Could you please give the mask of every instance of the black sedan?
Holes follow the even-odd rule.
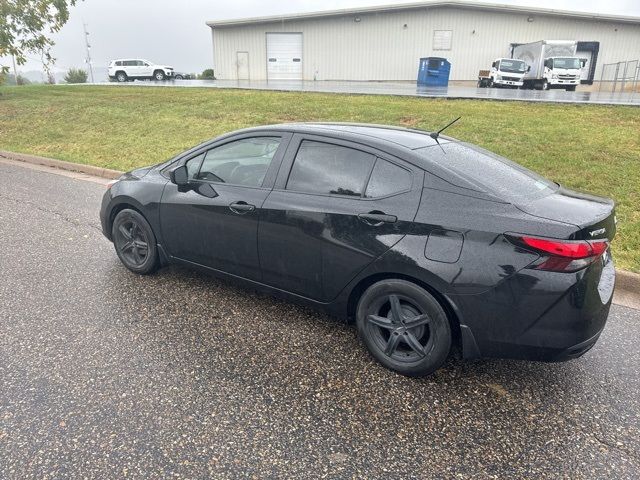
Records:
[[[380,363],[405,375],[426,375],[440,367],[456,343],[466,358],[501,357],[556,361],[580,356],[595,344],[605,325],[612,298],[615,272],[609,247],[615,231],[614,203],[608,199],[571,191],[488,151],[433,133],[382,126],[346,124],[287,124],[240,130],[206,142],[162,164],[131,171],[110,185],[102,201],[101,224],[123,264],[134,273],[147,274],[171,262],[194,267],[320,309],[355,323],[364,344]]]

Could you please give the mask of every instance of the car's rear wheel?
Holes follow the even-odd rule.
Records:
[[[163,71],[157,70],[159,71],[154,72],[154,79],[158,81],[163,81],[165,78],[165,74]]]
[[[122,83],[127,81],[128,79],[126,73],[122,72],[118,72],[116,75],[116,78],[118,82]]]
[[[445,362],[451,347],[451,330],[448,318],[440,303],[428,292],[417,285],[407,281],[398,279],[390,279],[375,283],[364,292],[358,304],[356,318],[359,335],[373,357],[386,367],[407,376],[423,376],[434,372]]]
[[[144,217],[135,210],[128,209],[124,209],[117,214],[114,220],[112,228],[112,236],[115,249],[118,256],[125,267],[134,272],[142,275],[151,273],[157,269],[159,265],[158,255],[157,250],[156,239],[151,227]]]

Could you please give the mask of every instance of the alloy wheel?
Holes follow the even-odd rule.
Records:
[[[149,253],[149,245],[147,236],[143,229],[133,220],[128,220],[118,225],[116,240],[116,246],[125,260],[135,267],[141,267],[145,262]]]
[[[434,335],[429,327],[432,318],[421,310],[407,298],[392,294],[379,300],[373,314],[367,315],[367,324],[372,334],[372,338],[378,347],[387,357],[400,362],[413,363],[426,357],[434,346]]]

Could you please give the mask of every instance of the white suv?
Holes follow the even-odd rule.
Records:
[[[157,65],[147,60],[141,59],[120,59],[112,61],[109,65],[108,74],[110,79],[120,82],[132,81],[136,79],[151,79],[161,81],[173,77],[173,67],[161,65]]]

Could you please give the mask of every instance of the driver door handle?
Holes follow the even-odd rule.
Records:
[[[372,226],[379,226],[385,223],[394,223],[397,221],[397,217],[394,215],[388,215],[382,212],[376,211],[371,212],[359,214],[358,218],[365,223]]]
[[[239,201],[233,203],[229,205],[229,209],[235,213],[238,214],[244,214],[252,211],[255,210],[255,206],[251,204],[247,204],[247,203],[243,201]]]

